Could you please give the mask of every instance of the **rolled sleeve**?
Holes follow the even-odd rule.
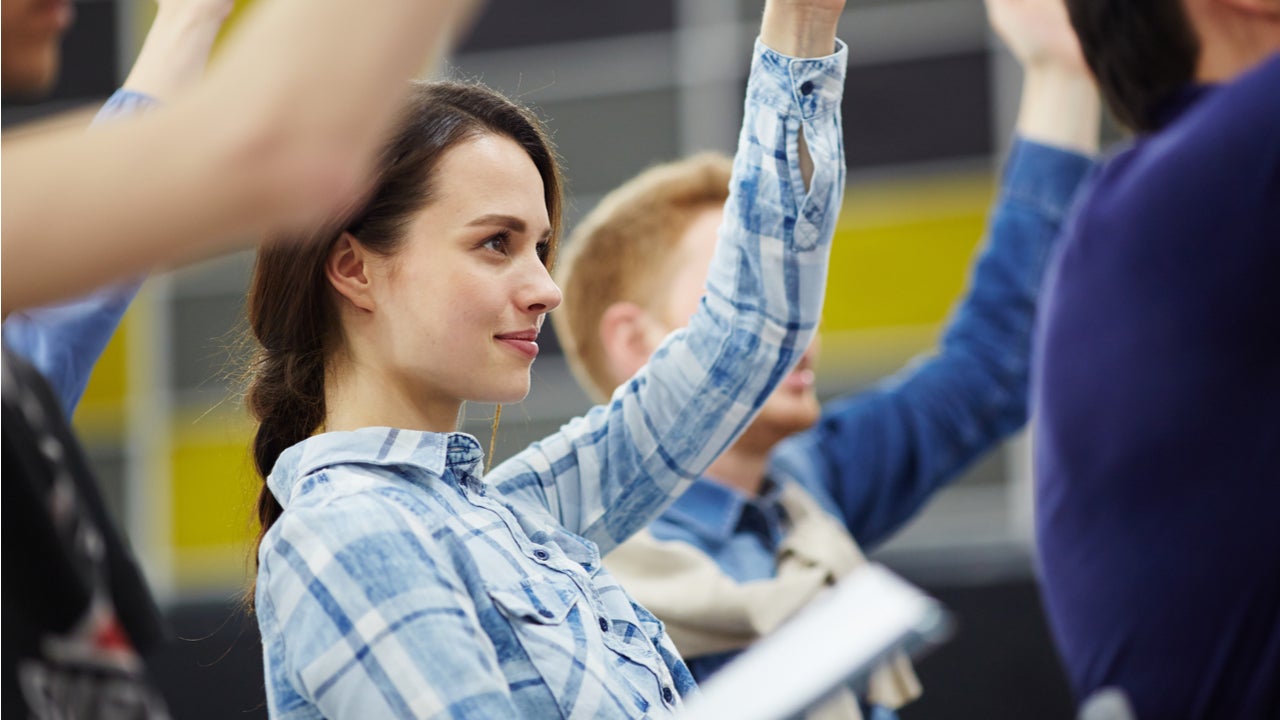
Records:
[[[1070,209],[1081,184],[1098,167],[1094,159],[1078,153],[1027,140],[1020,137],[1015,139],[1001,178],[1001,194],[1009,200],[1029,206],[1041,214],[1045,219],[1054,223],[1060,222]]]

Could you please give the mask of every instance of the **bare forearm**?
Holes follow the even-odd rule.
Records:
[[[835,50],[836,30],[844,3],[818,2],[797,2],[793,0],[772,0],[766,4],[759,38],[765,45],[779,53],[793,57],[804,58],[821,57],[832,54]]]
[[[230,249],[265,230],[316,224],[352,203],[360,195],[377,146],[387,133],[407,89],[407,80],[435,55],[473,3],[463,0],[272,0],[249,19],[200,87],[166,109],[89,134],[67,130],[4,143],[3,312],[8,312],[83,292],[101,283],[159,266],[169,266]]]
[[[214,63],[207,82],[218,96],[235,103],[250,102],[268,107],[267,121],[293,129],[286,141],[330,141],[362,156],[371,152],[382,140],[406,92],[408,80],[422,69],[427,59],[438,55],[473,2],[462,1],[388,0],[275,0],[255,6],[255,13]],[[263,65],[277,66],[280,72],[263,73]]]
[[[1018,133],[1028,139],[1056,147],[1092,155],[1098,152],[1101,111],[1099,96],[1092,79],[1081,71],[1050,65],[1030,65],[1025,71],[1017,128]]]
[[[193,88],[202,78],[214,41],[231,7],[231,2],[191,2],[161,5],[130,73],[123,87],[170,102],[178,93]]]

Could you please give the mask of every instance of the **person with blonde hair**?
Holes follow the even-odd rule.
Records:
[[[836,580],[864,562],[861,549],[876,546],[901,526],[940,488],[1026,421],[1032,326],[1044,269],[1061,221],[1098,148],[1099,103],[1060,0],[991,0],[987,5],[995,28],[1026,70],[1017,133],[992,214],[986,247],[976,264],[969,289],[944,332],[940,349],[871,389],[820,405],[814,390],[816,347],[811,347],[765,403],[757,419],[653,525],[606,556],[605,563],[637,599],[661,619],[698,680],[706,679]],[[700,303],[716,228],[733,187],[726,158],[699,155],[649,169],[608,195],[579,224],[569,240],[559,274],[566,298],[553,320],[579,383],[597,398],[607,396],[653,353],[667,333],[684,325]],[[910,666],[899,658],[883,665],[860,695],[839,693],[814,717],[886,717],[921,691]]]

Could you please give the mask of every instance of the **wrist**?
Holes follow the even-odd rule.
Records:
[[[156,10],[155,25],[184,29],[211,27],[216,31],[226,19],[233,7],[233,2],[194,2],[160,5]]]
[[[793,5],[788,3],[771,2],[766,5],[760,33],[761,43],[780,54],[797,58],[825,57],[835,52],[835,38],[841,12],[835,9]]]
[[[1017,127],[1019,134],[1031,140],[1089,154],[1098,152],[1101,118],[1101,100],[1091,76],[1072,68],[1059,65],[1032,65],[1027,66],[1024,78]]]

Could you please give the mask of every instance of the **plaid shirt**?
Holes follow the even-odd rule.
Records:
[[[601,555],[650,522],[740,433],[808,345],[820,317],[829,246],[843,191],[844,172],[840,110],[847,51],[842,43],[831,57],[801,60],[782,56],[756,43],[730,197],[704,301],[687,329],[669,336],[650,363],[602,405],[506,462],[481,481],[482,450],[471,436],[376,428],[315,436],[287,450],[278,461],[267,483],[286,510],[261,543],[257,608],[264,646],[269,711],[276,717],[669,717],[695,683],[658,621],[629,597],[600,563]],[[815,170],[807,193],[802,183],[796,140],[802,125]]]

